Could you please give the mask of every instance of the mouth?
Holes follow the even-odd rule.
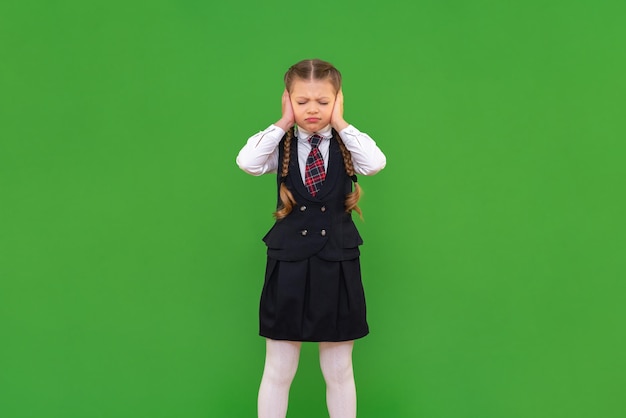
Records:
[[[304,120],[310,123],[313,123],[318,122],[322,119],[319,118],[307,118]]]

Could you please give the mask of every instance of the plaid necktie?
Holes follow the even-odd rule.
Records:
[[[314,135],[309,138],[311,149],[306,161],[305,174],[305,185],[312,196],[315,196],[323,184],[326,175],[324,167],[324,162],[318,147],[320,142],[323,138],[318,135]]]

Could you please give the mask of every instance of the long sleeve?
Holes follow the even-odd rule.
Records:
[[[236,159],[238,166],[244,171],[252,175],[258,176],[263,174],[276,172],[278,165],[278,145],[285,133],[281,128],[275,125],[271,125],[266,129],[256,134],[249,138],[246,144],[240,151]]]
[[[361,132],[353,126],[350,125],[339,133],[346,147],[351,152],[354,169],[357,174],[368,175],[372,175],[383,169],[386,164],[386,157],[370,136]]]

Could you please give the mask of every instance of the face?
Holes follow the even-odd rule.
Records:
[[[327,126],[330,122],[335,100],[335,90],[332,84],[329,80],[308,80],[296,79],[292,84],[290,94],[296,124],[309,132],[316,132]]]

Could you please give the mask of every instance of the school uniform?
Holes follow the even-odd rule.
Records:
[[[246,172],[257,175],[272,172],[277,172],[277,189],[283,180],[297,203],[286,217],[276,222],[263,238],[267,248],[267,264],[259,311],[259,331],[262,336],[278,340],[303,341],[344,341],[358,339],[368,334],[365,297],[361,279],[359,247],[363,242],[350,214],[345,212],[345,196],[352,191],[352,180],[345,171],[343,158],[336,138],[339,134],[352,155],[355,172],[359,174],[372,174],[383,168],[386,162],[384,155],[369,136],[350,126],[338,133],[329,126],[316,133],[324,138],[319,146],[326,172],[325,181],[314,197],[304,185],[304,166],[311,147],[307,139],[313,134],[298,128],[291,142],[289,172],[286,178],[281,177],[280,169],[283,159],[285,132],[272,124],[268,129],[251,137],[236,159],[239,165]]]

